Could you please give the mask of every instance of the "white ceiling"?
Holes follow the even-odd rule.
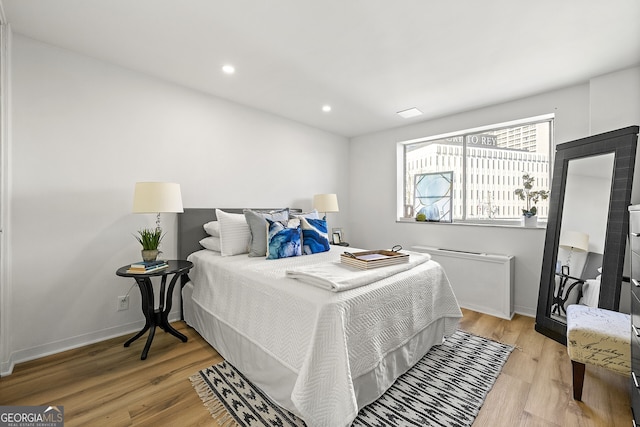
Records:
[[[320,0],[0,0],[13,31],[24,35],[165,79],[188,87],[349,137],[443,116],[588,81],[592,77],[640,64],[640,0],[455,0]],[[394,113],[412,107],[418,107],[425,115],[404,120]],[[237,70],[234,76],[223,75],[221,66],[231,62]],[[324,103],[333,106],[330,114],[320,111]]]

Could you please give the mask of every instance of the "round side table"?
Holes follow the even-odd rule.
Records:
[[[157,326],[180,339],[183,343],[187,341],[187,337],[176,330],[168,323],[168,316],[172,306],[172,296],[175,285],[178,279],[187,273],[194,266],[190,261],[182,260],[167,260],[168,267],[160,270],[149,273],[128,273],[129,265],[119,268],[116,272],[117,276],[134,278],[140,290],[142,299],[142,310],[146,320],[144,328],[131,338],[124,343],[124,347],[129,347],[130,344],[139,338],[149,329],[149,334],[144,348],[141,355],[141,360],[145,360],[154,337]],[[155,306],[153,285],[151,279],[153,277],[161,277],[161,283],[159,297],[159,305],[156,310]],[[167,277],[173,274],[166,293],[165,292]]]

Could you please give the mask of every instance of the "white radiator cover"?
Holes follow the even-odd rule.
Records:
[[[514,312],[514,283],[515,257],[508,255],[477,253],[421,246],[414,246],[412,250],[430,254],[433,260],[441,264],[445,271],[461,307],[488,314],[505,319],[512,319]]]

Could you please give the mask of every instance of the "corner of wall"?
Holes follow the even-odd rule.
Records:
[[[589,82],[589,127],[590,135],[593,135],[633,125],[638,125],[640,121],[640,66],[636,66],[592,78]]]
[[[12,295],[10,263],[10,212],[9,208],[10,202],[10,164],[11,108],[11,77],[10,72],[11,48],[11,30],[4,18],[4,12],[0,1],[0,376],[12,372],[14,364],[11,341],[11,307]]]

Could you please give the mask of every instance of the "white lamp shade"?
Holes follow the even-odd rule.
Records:
[[[339,212],[338,203],[336,194],[318,194],[314,195],[313,202],[313,206],[317,211],[322,212]]]
[[[568,230],[561,233],[560,242],[560,246],[570,250],[588,252],[589,240],[589,235],[583,232],[573,231]]]
[[[152,182],[137,182],[135,186],[133,208],[133,213],[172,213],[183,212],[183,207],[180,188],[180,185],[176,183]]]

